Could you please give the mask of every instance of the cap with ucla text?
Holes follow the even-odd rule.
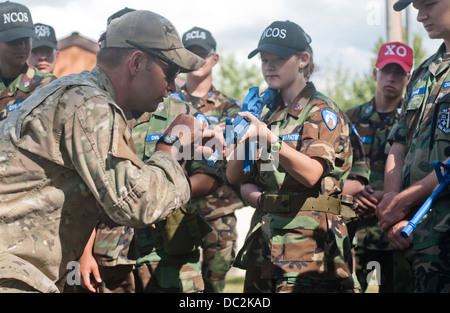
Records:
[[[34,27],[35,32],[38,38],[37,40],[33,40],[32,47],[32,49],[45,46],[45,47],[49,47],[55,50],[57,50],[57,41],[55,31],[51,26],[45,24],[37,23]]]
[[[411,69],[413,65],[413,51],[411,47],[402,43],[398,42],[391,42],[382,45],[379,51],[376,66],[379,70],[383,68],[388,64],[393,63],[400,65],[407,74]]]
[[[250,53],[248,57],[249,59],[253,57],[258,53],[264,51],[279,56],[289,56],[299,51],[303,51],[311,44],[311,38],[300,26],[293,22],[289,21],[276,21],[266,28],[260,40],[257,48]]]
[[[31,14],[28,8],[21,4],[7,1],[0,3],[0,41],[7,42],[13,41],[22,38],[33,38],[37,39],[35,32]]]
[[[108,26],[105,37],[100,43],[101,49],[110,48],[134,48],[138,46],[145,50],[157,51],[162,54],[180,67],[182,72],[190,72],[204,65],[206,61],[185,48],[177,31],[171,22],[162,16],[147,10],[138,10],[133,12],[130,12],[112,20]]]
[[[185,47],[189,48],[193,46],[199,46],[208,51],[208,52],[212,50],[216,50],[216,42],[212,35],[210,31],[199,27],[194,27],[182,35],[182,41]]]
[[[411,3],[417,1],[415,0],[398,0],[393,6],[394,10],[396,11],[400,11],[404,9]]]

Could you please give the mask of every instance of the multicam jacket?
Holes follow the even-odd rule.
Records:
[[[181,92],[181,97],[186,101],[192,103],[194,107],[204,114],[212,125],[216,125],[225,122],[227,118],[235,118],[241,110],[239,102],[236,101],[228,97],[212,86],[206,97],[199,98],[189,95],[186,89],[186,86],[183,86]],[[202,199],[197,199],[195,204],[199,209],[203,216],[209,221],[230,214],[244,206],[242,201],[233,187],[225,182],[225,184],[216,191],[213,194]],[[226,172],[226,162],[222,171]]]
[[[291,106],[284,107],[280,96],[275,110],[266,114],[263,120],[271,130],[278,129],[280,138],[288,145],[310,157],[319,158],[325,161],[326,167],[322,178],[313,188],[307,188],[296,180],[280,165],[270,158],[266,162],[262,159],[257,161],[256,183],[261,187],[264,196],[271,195],[297,195],[312,198],[323,196],[337,197],[341,194],[344,183],[352,168],[352,153],[349,136],[349,126],[343,112],[328,98],[317,91],[312,83],[308,83]],[[344,220],[340,215],[316,211],[300,211],[300,207],[296,208],[292,207],[289,213],[259,212],[260,216],[259,223],[254,225],[251,231],[255,233],[259,226],[269,246],[268,254],[263,253],[262,272],[263,278],[277,278],[293,283],[298,283],[298,279],[317,279],[323,281],[334,281],[342,279],[346,287],[353,290],[353,281],[351,277],[351,263],[350,242]],[[272,170],[262,170],[263,163],[272,163]],[[250,232],[249,241],[252,235]]]
[[[399,109],[381,115],[377,112],[376,108],[375,97],[370,101],[350,109],[345,112],[355,127],[364,145],[365,156],[369,159],[371,175],[368,183],[376,190],[384,190],[384,173],[386,160],[391,146],[387,139],[392,128],[397,124],[399,117]],[[358,247],[370,250],[391,250],[386,234],[378,223],[378,219],[375,217],[369,220],[365,220],[360,223],[360,227],[355,235]]]
[[[10,113],[18,108],[24,100],[30,96],[35,91],[57,78],[54,75],[38,71],[36,68],[29,66],[25,63],[23,74],[19,75],[9,86],[5,86],[4,82],[0,79],[0,125],[3,121]]]
[[[163,252],[163,248],[159,229],[160,225],[156,225],[156,228],[134,229],[127,227],[118,225],[111,221],[107,216],[103,216],[98,226],[96,240],[94,246],[94,254],[97,261],[100,265],[107,266],[112,266],[130,264],[139,264],[159,261]],[[158,107],[154,113],[133,111],[127,114],[128,124],[132,129],[132,136],[138,157],[144,161],[150,159],[155,152],[155,147],[158,140],[178,115],[183,114],[195,115],[200,112],[194,108],[191,104],[184,102],[172,97],[167,97]],[[187,176],[192,176],[196,174],[205,174],[214,177],[218,182],[220,186],[224,179],[222,170],[219,163],[215,166],[208,166],[205,162],[199,161],[189,161],[182,165]],[[130,250],[132,240],[134,240],[133,248]],[[189,203],[193,203],[192,199]]]
[[[105,73],[97,67],[91,71],[61,78],[37,91],[10,115],[0,127],[0,289],[7,284],[21,282],[40,292],[58,291],[63,286],[65,276],[69,271],[68,265],[79,258],[100,215],[104,212],[116,223],[133,227],[146,227],[160,220],[188,201],[190,197],[190,187],[182,168],[174,158],[166,153],[157,151],[145,164],[137,155],[123,111],[115,103],[115,92]]]
[[[445,44],[443,44],[437,53],[421,64],[413,74],[411,81],[407,88],[406,97],[402,106],[402,113],[398,124],[391,132],[389,140],[406,145],[407,150],[402,173],[403,188],[409,187],[422,179],[434,170],[433,161],[443,161],[450,156],[450,58],[444,58],[445,50]],[[446,195],[437,199],[433,204],[429,212],[418,225],[413,236],[415,249],[424,249],[436,244],[444,238],[448,238],[450,223],[450,196]]]

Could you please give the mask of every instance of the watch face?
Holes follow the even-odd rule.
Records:
[[[171,145],[175,143],[179,138],[175,135],[168,133],[170,134],[165,134],[163,135],[163,139],[166,144],[170,144]]]

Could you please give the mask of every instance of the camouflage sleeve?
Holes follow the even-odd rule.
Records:
[[[331,130],[328,128],[326,123],[323,118],[322,111],[324,110],[328,110],[328,106],[316,106],[306,122],[304,123],[302,135],[302,147],[300,151],[310,157],[316,157],[325,160],[328,166],[324,173],[326,175],[334,172],[336,160],[338,156],[337,153],[342,149],[341,144],[341,135],[344,131],[344,126],[347,130],[347,137],[348,135],[348,127],[347,122],[338,115],[334,113],[337,118],[335,128]]]
[[[392,129],[389,134],[387,139],[388,141],[391,145],[395,142],[402,143],[400,144],[406,145],[407,143],[407,118],[406,109],[408,104],[408,100],[403,100],[402,109],[402,111],[398,122]]]
[[[204,174],[208,175],[212,177],[218,182],[219,186],[223,185],[225,179],[224,174],[222,168],[222,162],[218,161],[214,165],[210,166],[205,162],[207,161],[190,161],[186,163],[187,175],[190,177],[197,174]]]
[[[87,101],[85,105],[77,109],[73,117],[64,124],[64,143],[74,166],[99,202],[113,221],[119,224],[137,228],[148,226],[161,220],[176,209],[188,202],[190,195],[190,188],[183,170],[176,160],[164,152],[156,152],[145,164],[135,155],[134,146],[131,142],[131,132],[122,113],[115,107],[100,97],[95,97]]]

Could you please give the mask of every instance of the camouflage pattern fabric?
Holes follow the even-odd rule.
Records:
[[[30,96],[35,91],[56,79],[54,75],[47,73],[40,72],[35,68],[25,64],[23,74],[19,75],[9,86],[5,86],[5,83],[0,79],[0,125],[3,121],[10,113],[18,108],[24,100]]]
[[[196,199],[193,204],[197,206],[201,214],[208,222],[214,231],[204,238],[203,249],[204,247],[203,271],[205,283],[205,292],[223,292],[226,274],[233,264],[236,252],[236,245],[237,235],[235,211],[244,207],[244,205],[235,187],[230,185],[226,183],[212,194],[202,199]],[[233,118],[237,116],[241,109],[241,105],[236,101],[225,95],[212,86],[206,96],[202,98],[194,97],[188,93],[184,85],[180,91],[181,97],[192,104],[206,116],[211,125],[215,125],[226,122],[226,118]],[[223,171],[225,176],[226,168],[226,162],[224,163]],[[213,236],[215,241],[212,240]]]
[[[166,153],[158,151],[145,163],[137,157],[125,116],[114,100],[114,90],[106,75],[97,67],[91,71],[58,79],[35,92],[0,125],[0,269],[0,286],[6,283],[26,284],[37,291],[61,290],[68,270],[67,265],[80,257],[92,231],[101,214],[105,212],[116,223],[137,228],[146,227],[164,218],[189,201],[190,188],[183,170],[176,160]]]
[[[260,210],[256,210],[251,229],[237,262],[241,266],[254,267],[247,262],[254,253],[253,248],[260,249],[262,254],[258,259],[261,265],[261,279],[276,280],[275,290],[282,291],[291,285],[338,291],[353,291],[354,285],[352,274],[351,246],[343,216],[322,212],[308,212],[300,211],[288,213],[270,213],[264,214]],[[299,183],[280,165],[272,171],[261,171],[262,160],[258,160],[257,165],[256,182],[262,189],[264,193],[276,194],[305,193],[316,197],[320,195],[337,196],[341,193],[343,185],[352,168],[352,155],[349,136],[349,126],[343,112],[328,98],[317,91],[312,83],[308,83],[291,106],[283,108],[280,102],[274,111],[266,114],[262,120],[269,126],[278,126],[280,136],[286,144],[309,156],[324,159],[327,165],[323,178],[314,187],[309,189]],[[260,228],[262,232],[262,247],[254,246],[251,241],[258,242],[258,236],[254,236]],[[269,284],[261,288],[254,288],[255,282],[246,282],[246,286],[253,286],[253,290],[268,288]]]
[[[167,292],[200,292],[204,290],[204,285],[201,276],[200,261],[200,251],[198,250],[183,255],[171,256],[164,251],[161,233],[161,225],[157,223],[156,228],[132,229],[128,227],[116,225],[111,229],[108,222],[104,222],[98,224],[94,254],[99,264],[103,266],[135,265],[134,276],[146,280],[142,282],[144,292],[157,292],[158,288]],[[199,112],[189,104],[172,97],[168,97],[158,107],[154,113],[134,111],[127,115],[129,125],[132,129],[132,135],[136,148],[137,155],[144,161],[152,157],[155,152],[156,142],[178,115],[183,114],[195,115]],[[206,174],[212,176],[221,184],[224,180],[220,162],[215,166],[209,166],[203,161],[189,161],[182,165],[188,177],[197,174]],[[130,286],[134,291],[136,286]]]
[[[398,121],[399,115],[398,109],[388,113],[380,114],[376,111],[375,97],[370,101],[350,109],[345,112],[355,127],[362,140],[367,159],[369,160],[371,173],[369,183],[375,190],[384,190],[384,172],[386,160],[391,146],[387,140],[389,133]],[[380,251],[391,251],[392,249],[387,238],[387,235],[380,226],[376,217],[361,220],[358,224],[355,236],[356,245],[355,249],[356,257],[356,272],[363,289],[367,289],[367,282],[366,277],[370,270],[366,268],[368,263],[372,261],[379,261],[382,267],[382,279],[380,290],[392,291],[392,253]]]
[[[433,161],[443,161],[450,156],[450,95],[450,59],[445,53],[445,44],[443,44],[437,53],[424,62],[414,73],[410,83],[407,88],[407,96],[403,104],[402,114],[398,124],[391,132],[389,140],[402,143],[408,148],[405,159],[402,174],[403,188],[407,188],[434,171]],[[418,225],[413,234],[413,245],[418,255],[414,261],[415,291],[439,292],[450,286],[448,279],[450,273],[448,263],[448,254],[450,250],[449,236],[450,232],[450,196],[447,194],[434,202],[430,210]],[[441,277],[440,284],[436,283],[437,277]]]

